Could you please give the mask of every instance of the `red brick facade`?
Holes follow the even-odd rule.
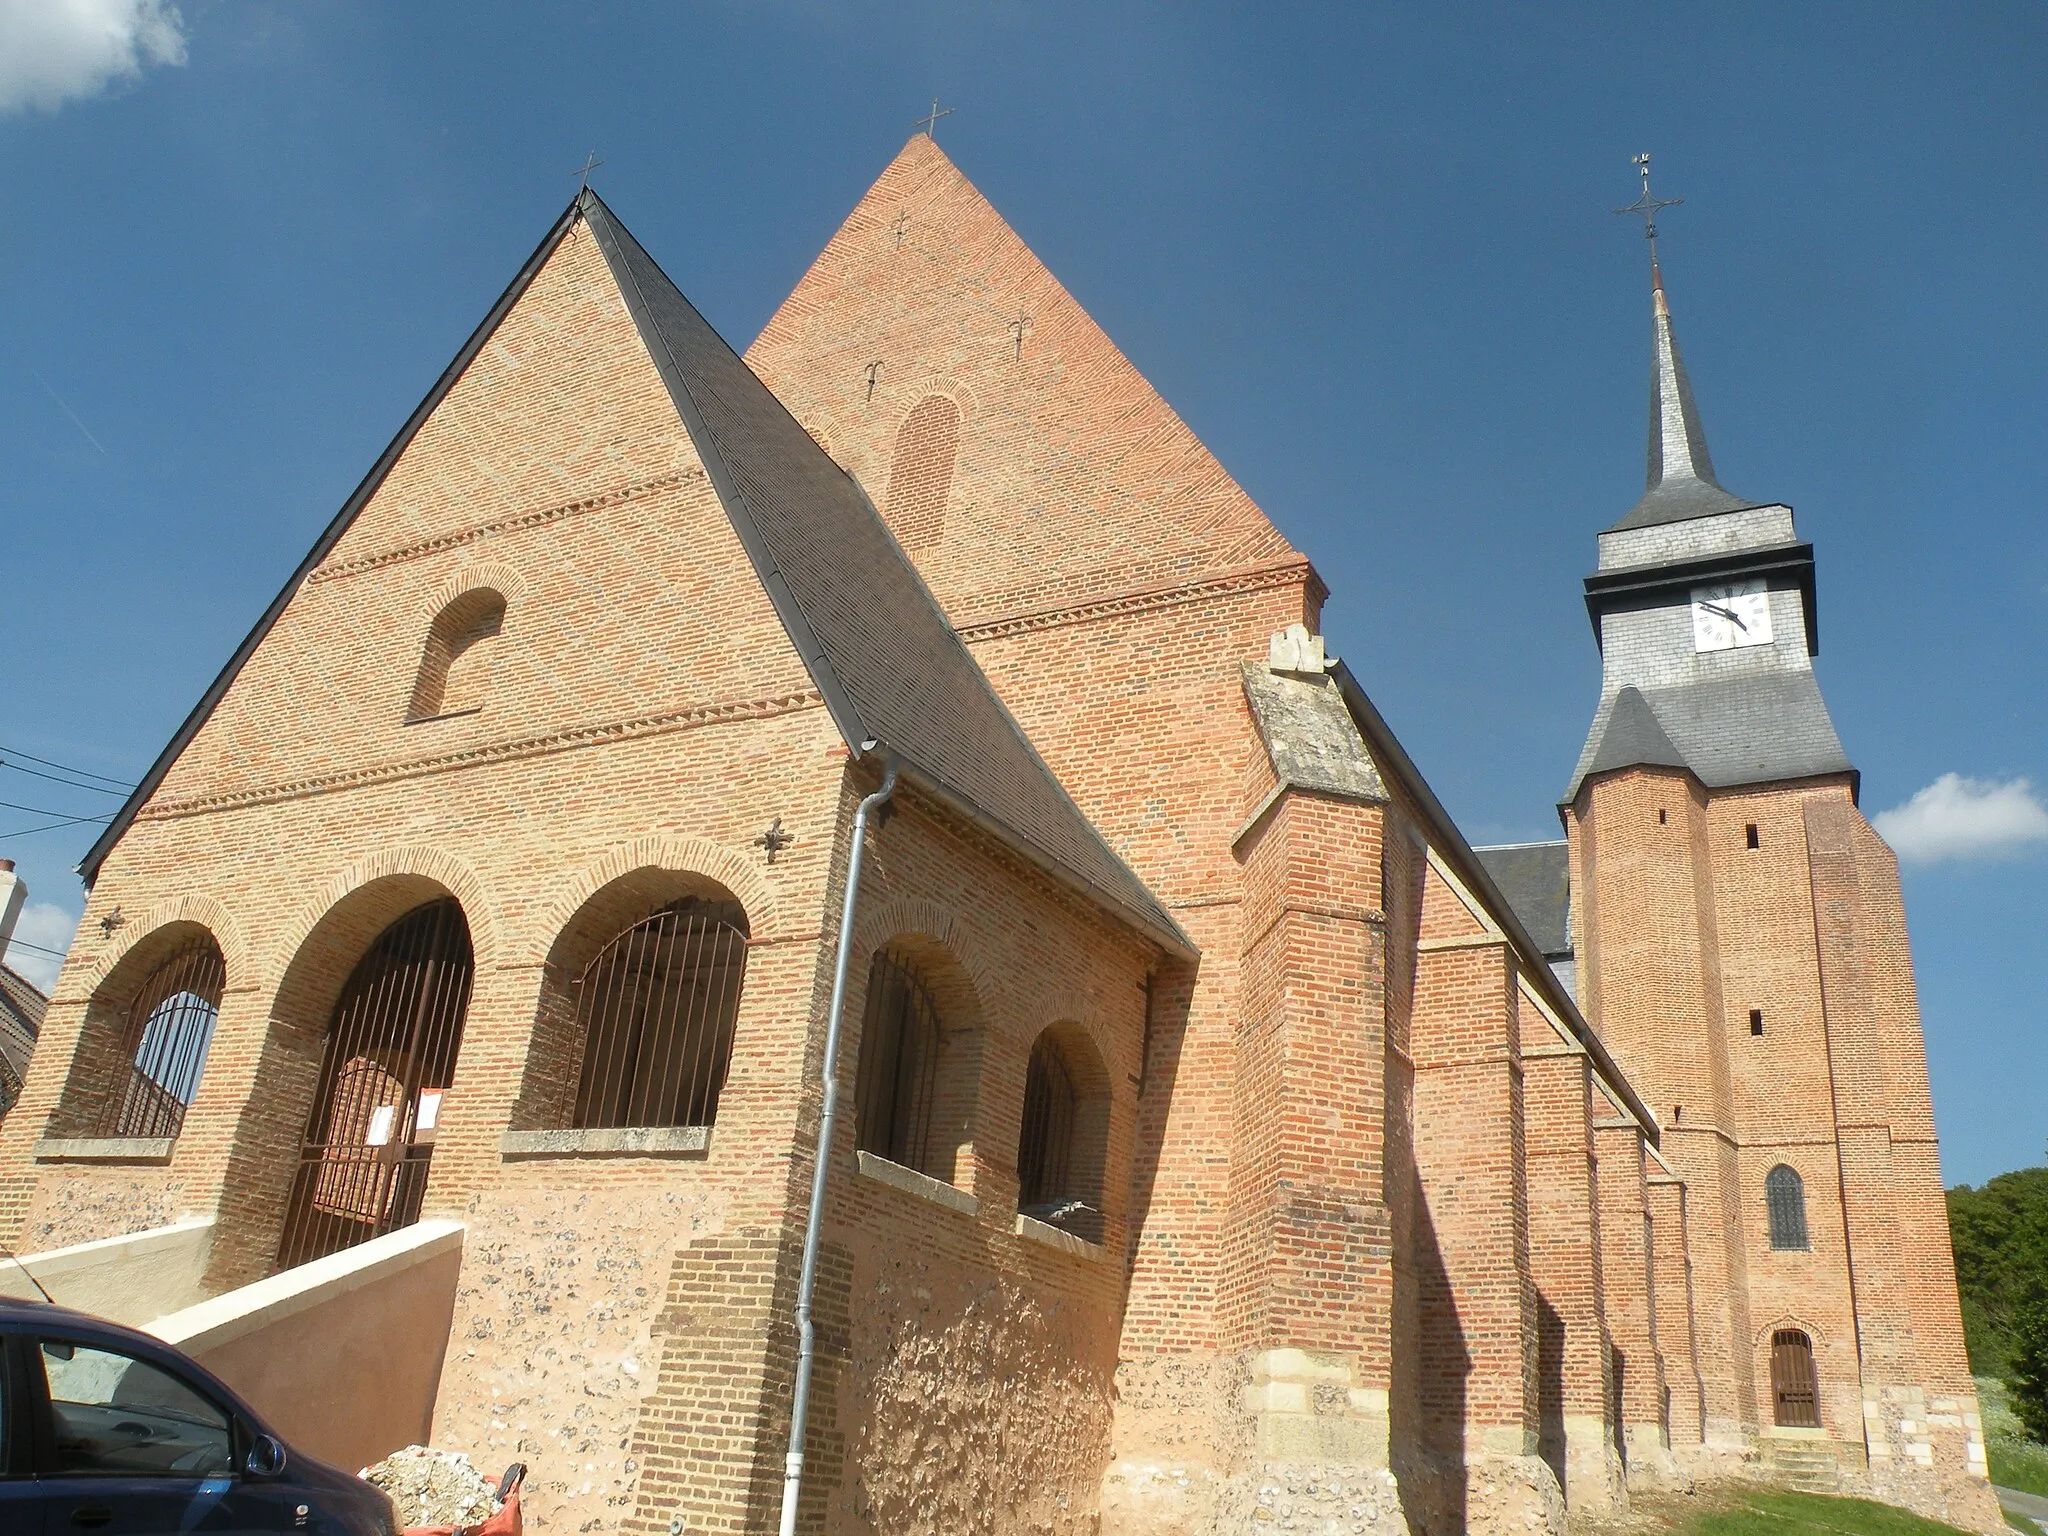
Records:
[[[928,138],[885,170],[748,353],[754,370],[872,499],[1004,702],[1069,793],[1190,938],[1194,958],[1171,954],[933,797],[907,789],[871,840],[853,940],[844,1081],[851,1095],[869,967],[884,948],[916,968],[939,1016],[933,1153],[915,1170],[859,1153],[848,1115],[830,1157],[804,1528],[845,1532],[1561,1529],[1564,1505],[1611,1509],[1689,1444],[1740,1446],[1757,1427],[1758,1329],[1796,1312],[1816,1336],[1831,1427],[1893,1448],[1898,1496],[1927,1502],[1905,1463],[1967,1393],[1897,893],[1884,850],[1834,786],[1769,792],[1726,807],[1655,772],[1596,781],[1573,817],[1585,1009],[1658,1092],[1647,1113],[1346,673],[1269,662],[1269,638],[1316,622],[1324,590],[1308,565]],[[29,1250],[214,1214],[217,1289],[270,1269],[328,1022],[344,979],[383,926],[427,898],[455,897],[475,947],[475,982],[423,1204],[468,1228],[435,1434],[479,1460],[532,1461],[538,1531],[765,1531],[775,1519],[796,1341],[791,1314],[819,1113],[817,1077],[855,799],[870,790],[760,582],[594,243],[572,229],[263,640],[99,872],[21,1103],[0,1128],[0,1239]],[[578,1061],[574,980],[614,933],[687,895],[736,901],[748,920],[745,985],[709,1148],[687,1153],[548,1141]],[[202,929],[220,943],[229,977],[205,1079],[169,1155],[54,1160],[110,1070],[104,1035],[155,953]],[[1018,1212],[1027,1062],[1048,1029],[1078,1065],[1101,1240],[1053,1230]],[[1802,1272],[1773,1272],[1754,1235],[1762,1156],[1807,1166],[1816,1266],[1888,1233],[1880,1288],[1892,1333]],[[1307,782],[1248,695],[1247,662],[1348,736],[1353,788]],[[1735,1018],[1765,988],[1777,1034],[1756,1066],[1658,1044],[1672,1018]],[[1856,1111],[1733,1140],[1803,1071]],[[1748,818],[1804,863],[1742,862],[1721,845]],[[1667,848],[1642,829],[1652,804],[1671,810]]]

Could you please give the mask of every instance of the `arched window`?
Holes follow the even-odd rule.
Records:
[[[958,444],[959,409],[950,398],[933,394],[919,401],[899,428],[889,483],[886,520],[906,551],[914,552],[939,542],[943,537]]]
[[[224,960],[215,940],[203,934],[183,942],[151,970],[128,1007],[116,1078],[91,1133],[103,1137],[167,1138],[177,1136],[200,1081],[216,1023],[224,984]]]
[[[1027,1068],[1018,1158],[1019,1213],[1095,1242],[1102,1241],[1102,1194],[1108,1111],[1108,1075],[1083,1031],[1072,1025],[1057,1025],[1043,1031],[1034,1044]]]
[[[908,958],[884,949],[876,955],[869,974],[857,1087],[857,1147],[911,1169],[929,1172],[932,1121],[940,1053],[939,1017],[926,981]]]
[[[573,1122],[578,1129],[712,1126],[730,1061],[745,972],[749,931],[744,911],[736,902],[690,897],[672,903],[613,938],[589,964],[578,983],[576,1005],[583,1052]]]
[[[425,643],[407,713],[407,721],[418,721],[474,712],[483,707],[492,642],[502,629],[506,610],[505,598],[496,590],[481,588],[466,592],[446,605],[433,621]]]
[[[1765,1180],[1770,1245],[1775,1250],[1806,1250],[1809,1246],[1803,1185],[1800,1175],[1788,1166],[1780,1164],[1770,1170]]]
[[[1812,1345],[1808,1335],[1799,1329],[1779,1329],[1772,1334],[1771,1372],[1774,1400],[1774,1422],[1781,1427],[1820,1428],[1817,1410],[1817,1388]]]

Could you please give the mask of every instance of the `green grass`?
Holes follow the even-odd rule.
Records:
[[[1862,1500],[1783,1491],[1754,1490],[1743,1490],[1730,1505],[1703,1513],[1691,1528],[1689,1536],[1955,1536],[1955,1528],[1916,1515],[1896,1507]]]
[[[2048,1497],[2048,1447],[2028,1438],[2010,1407],[2005,1384],[1994,1378],[1976,1377],[1982,1412],[1991,1480],[1998,1485]]]
[[[2048,1447],[2035,1442],[2011,1439],[2003,1436],[1987,1436],[1986,1448],[1991,1479],[1995,1484],[2048,1498]]]

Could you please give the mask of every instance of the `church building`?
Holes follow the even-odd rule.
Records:
[[[139,1316],[267,1298],[312,1273],[370,1292],[434,1238],[405,1326],[431,1329],[422,1428],[483,1467],[527,1461],[536,1532],[1094,1533],[1563,1533],[1566,1509],[1622,1510],[1633,1490],[1746,1471],[1886,1499],[1977,1531],[2000,1531],[1962,1339],[1899,884],[1818,690],[1814,558],[1785,508],[1718,485],[1656,278],[1649,490],[1599,541],[1586,592],[1605,681],[1553,844],[1470,847],[1322,628],[1320,577],[925,133],[886,167],[743,357],[715,332],[599,196],[579,193],[372,468],[85,859],[86,909],[0,1141],[0,1242],[32,1256],[94,1243],[194,1255]],[[323,1388],[342,1419],[376,1391],[344,1361]]]

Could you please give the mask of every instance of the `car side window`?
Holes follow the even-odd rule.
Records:
[[[187,1382],[155,1364],[122,1353],[64,1340],[42,1339],[37,1349],[48,1386],[57,1475],[77,1476],[147,1476],[205,1478],[229,1475],[233,1469],[232,1422],[229,1415]]]

